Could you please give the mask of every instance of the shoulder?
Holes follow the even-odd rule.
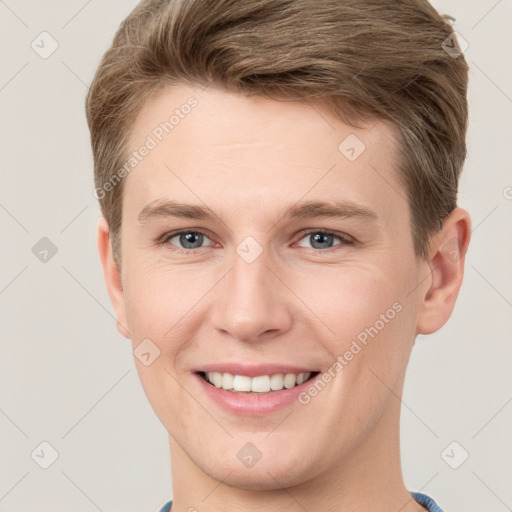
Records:
[[[413,492],[411,494],[416,501],[420,504],[427,508],[428,512],[444,512],[431,497],[421,493]]]
[[[169,512],[171,509],[172,504],[172,500],[168,502],[158,511],[161,512]]]

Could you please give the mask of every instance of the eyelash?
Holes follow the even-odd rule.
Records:
[[[326,249],[305,248],[313,251],[317,253],[328,253],[338,249],[335,249],[340,246],[351,246],[355,244],[355,240],[347,235],[326,229],[317,229],[312,228],[301,232],[301,236],[298,241],[300,241],[310,234],[316,234],[318,233],[335,237],[341,240],[342,243],[337,246]],[[198,228],[192,229],[183,229],[167,233],[157,241],[161,246],[170,245],[167,241],[181,234],[187,234],[192,233],[197,234],[201,234],[211,239],[211,238],[207,232]],[[206,249],[209,247],[201,247],[194,249],[188,249],[172,246],[175,248],[171,249],[185,254],[196,253],[202,249]]]

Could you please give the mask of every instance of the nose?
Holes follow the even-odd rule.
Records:
[[[276,274],[267,252],[263,251],[254,261],[241,256],[236,251],[233,256],[231,269],[216,289],[216,297],[213,303],[214,311],[212,315],[212,321],[214,328],[238,340],[246,342],[259,342],[279,336],[289,330],[292,324],[292,314],[290,306],[290,293]]]

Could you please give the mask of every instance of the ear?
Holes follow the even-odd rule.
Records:
[[[109,226],[104,217],[101,217],[98,223],[97,234],[97,240],[99,255],[103,269],[104,277],[110,299],[115,311],[117,322],[116,322],[118,331],[127,338],[131,337],[127,327],[125,304],[121,277],[121,273],[114,260],[110,239],[109,230]]]
[[[424,296],[420,305],[417,328],[417,334],[430,334],[441,328],[447,321],[451,315],[462,283],[463,278],[465,257],[471,237],[471,221],[468,212],[461,208],[457,208],[444,220],[442,229],[431,239],[430,254],[427,263],[430,268],[430,279],[426,282],[431,286],[428,290],[423,290]]]

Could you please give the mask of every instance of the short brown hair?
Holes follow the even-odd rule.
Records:
[[[445,51],[446,41],[458,48],[448,17],[442,16],[425,0],[143,0],[120,26],[96,73],[86,100],[86,109],[94,157],[95,185],[98,191],[110,181],[126,159],[126,142],[136,117],[146,99],[163,86],[179,83],[203,86],[213,84],[233,93],[324,103],[338,118],[355,125],[360,120],[372,118],[390,121],[400,134],[398,170],[410,206],[415,253],[426,258],[431,235],[442,227],[442,220],[456,208],[459,176],[466,156],[467,98],[468,69],[464,56]],[[99,198],[103,215],[109,223],[111,241],[116,262],[120,264],[120,237],[123,181]]]

